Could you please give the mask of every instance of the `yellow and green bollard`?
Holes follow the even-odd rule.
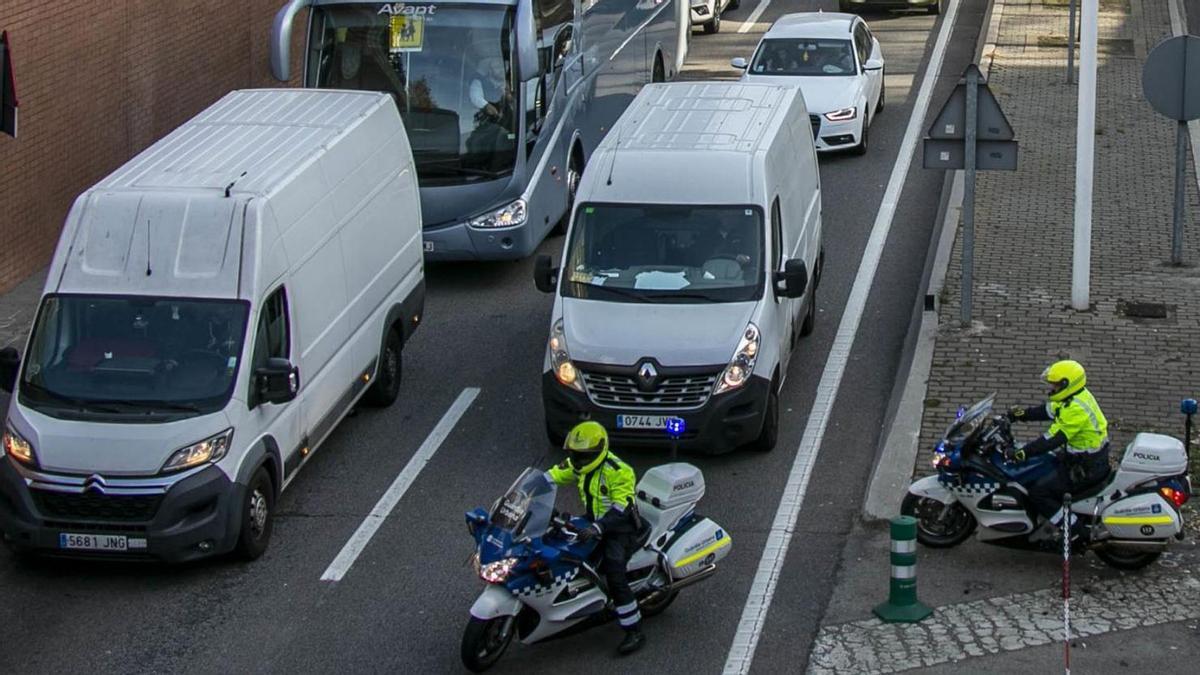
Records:
[[[873,611],[879,618],[888,623],[903,622],[918,622],[929,616],[933,610],[919,601],[916,592],[916,519],[910,516],[899,516],[892,519],[890,524],[891,544],[890,560],[891,564],[891,575],[888,601],[875,607]]]

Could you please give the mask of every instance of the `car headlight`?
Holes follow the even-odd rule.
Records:
[[[748,323],[732,358],[719,379],[714,394],[718,394],[739,388],[748,380],[753,371],[760,345],[760,331],[754,323]]]
[[[23,464],[31,466],[37,466],[36,456],[32,444],[17,432],[10,424],[6,424],[3,434],[1,454],[7,454]]]
[[[161,473],[178,471],[194,467],[203,464],[216,462],[225,456],[228,450],[233,432],[232,427],[216,435],[180,449],[173,453],[162,468]]]
[[[847,121],[855,118],[857,114],[857,107],[849,107],[825,113],[824,116],[828,121]]]
[[[527,205],[524,199],[520,199],[493,211],[479,216],[470,220],[470,226],[477,228],[491,229],[517,226],[525,223],[527,216]]]
[[[692,11],[696,12],[699,16],[705,16],[709,14],[708,6],[704,5],[695,5],[691,7]]]
[[[560,384],[574,389],[582,393],[584,390],[579,373],[571,361],[565,338],[563,320],[559,319],[553,326],[548,343],[551,367],[555,377]]]
[[[479,573],[481,578],[487,582],[495,584],[502,583],[506,580],[517,563],[517,558],[506,558],[501,560],[482,565]]]

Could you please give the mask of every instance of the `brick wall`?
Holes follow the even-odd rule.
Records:
[[[233,88],[282,86],[271,77],[269,66],[269,36],[274,14],[285,0],[110,0],[106,2],[48,2],[44,0],[0,0],[0,29],[9,31],[20,110],[19,138],[0,135],[0,293],[48,263],[73,198],[96,181]],[[293,74],[298,73],[306,17],[301,13],[294,27]]]

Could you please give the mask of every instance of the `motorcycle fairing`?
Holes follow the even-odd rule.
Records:
[[[514,616],[521,610],[521,603],[519,599],[500,585],[489,584],[480,595],[470,609],[471,616],[481,620],[487,620],[503,616]]]

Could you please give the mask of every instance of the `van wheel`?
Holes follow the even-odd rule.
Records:
[[[776,382],[771,382],[771,391],[768,397],[762,430],[758,438],[752,442],[750,447],[754,450],[760,452],[768,452],[774,449],[778,440],[779,414],[779,397]]]
[[[942,13],[942,0],[936,0],[933,4],[927,7],[928,14],[933,15],[938,15]]]
[[[802,337],[810,335],[814,331],[817,311],[817,285],[814,279],[811,285],[809,303],[807,311],[799,332]]]
[[[260,466],[254,474],[247,489],[242,505],[242,519],[241,530],[235,550],[238,557],[250,561],[259,558],[267,549],[273,529],[273,517],[274,495],[271,479],[265,466]]]
[[[736,10],[740,8],[740,0],[731,0],[728,4],[726,8],[728,10]]]
[[[388,334],[376,373],[376,378],[362,398],[365,403],[373,407],[389,407],[398,397],[402,377],[402,344],[396,329],[391,329]]]
[[[704,34],[715,34],[720,32],[721,23],[720,10],[718,4],[714,1],[714,16],[710,21],[704,24],[703,28]]]
[[[853,148],[853,154],[861,156],[866,155],[869,147],[869,118],[864,116],[862,131],[859,144]]]

